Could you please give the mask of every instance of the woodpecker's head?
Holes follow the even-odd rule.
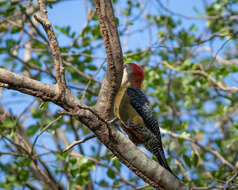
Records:
[[[129,64],[125,64],[124,67],[122,82],[122,86],[132,86],[137,88],[141,88],[142,83],[144,79],[144,72],[140,66],[134,63],[127,63]]]

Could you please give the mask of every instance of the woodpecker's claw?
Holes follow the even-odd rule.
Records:
[[[124,126],[129,129],[130,128],[134,128],[134,123],[130,121],[127,121],[126,123],[122,121],[121,121]]]
[[[131,128],[130,122],[128,120],[125,124],[125,122],[121,120],[120,121],[124,126],[125,127],[129,129],[130,128]]]
[[[126,123],[117,117],[112,118],[114,119],[108,121],[109,124],[114,124],[119,121],[120,122],[125,126],[123,127],[130,128],[131,128],[131,123],[132,122],[128,121]]]
[[[114,117],[113,119],[108,121],[109,124],[115,124],[118,120],[119,122],[119,118],[118,117]]]

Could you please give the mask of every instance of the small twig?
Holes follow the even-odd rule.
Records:
[[[43,45],[47,45],[48,44],[40,40],[33,35],[27,30],[19,24],[11,20],[7,19],[6,18],[6,22],[8,22],[8,23],[13,25],[19,28],[21,28],[21,30],[27,34],[30,38],[35,40],[39,42],[40,43],[45,44]]]
[[[96,137],[95,135],[91,135],[91,136],[85,138],[77,141],[75,141],[70,145],[63,150],[63,152],[66,152],[73,148],[75,145],[78,145],[82,143],[86,142],[86,141]]]
[[[207,15],[191,16],[184,15],[182,14],[169,9],[168,7],[164,5],[161,1],[157,0],[156,2],[157,2],[159,6],[169,13],[173,15],[177,15],[175,16],[181,17],[185,19],[206,19],[210,20],[222,18],[228,15],[221,15],[207,16]]]
[[[87,92],[90,85],[92,81],[93,80],[89,80],[85,89],[83,93],[83,95],[81,99],[82,101],[85,97]],[[100,71],[102,67],[105,62],[104,60],[100,65],[98,69],[94,74],[92,78],[95,78],[96,76]]]
[[[74,89],[82,92],[86,89],[85,88],[81,88],[77,86],[77,84],[76,82],[76,86],[70,85],[67,86],[71,89]],[[87,92],[94,96],[97,96],[98,95],[97,92],[95,92],[91,89],[86,90],[89,91]]]
[[[86,110],[90,112],[97,117],[97,119],[104,123],[107,128],[109,132],[109,138],[111,138],[111,140],[115,140],[111,137],[113,137],[111,127],[110,128],[111,123],[105,120],[98,114],[92,109],[88,107],[84,107],[79,105],[76,105],[81,109]],[[62,112],[56,112],[60,115],[66,115],[75,116],[79,116],[79,113],[65,112],[66,111]]]
[[[221,82],[217,82],[214,78],[207,74],[205,71],[201,70],[180,70],[170,65],[165,61],[162,61],[161,63],[170,69],[175,71],[178,72],[188,73],[197,74],[201,75],[207,78],[210,82],[221,90],[228,92],[234,93],[238,91],[238,88],[237,87],[233,87],[229,88],[225,87]]]
[[[0,156],[5,155],[19,156],[23,156],[25,155],[17,152],[0,152]]]
[[[59,89],[59,93],[56,97],[56,99],[61,98],[62,100],[64,99],[67,86],[66,87],[65,74],[63,64],[63,60],[61,56],[59,46],[52,26],[49,20],[48,19],[47,12],[45,4],[43,0],[38,0],[39,8],[40,6],[40,11],[41,15],[37,14],[34,15],[34,17],[43,27],[48,37],[49,41],[50,48],[54,57],[54,67],[56,74],[56,81]]]
[[[28,106],[27,105],[23,111],[22,111],[18,117],[18,121],[20,121],[21,117],[27,112],[29,111],[29,110],[34,104],[36,100],[34,98],[34,100],[30,102]]]
[[[101,56],[93,55],[85,53],[79,52],[74,52],[68,53],[62,52],[61,55],[63,57],[67,57],[72,56],[70,57],[75,56],[82,56],[89,57],[95,59],[106,59],[106,57],[105,56]]]
[[[91,108],[90,107],[86,107],[78,105],[76,106],[79,107],[81,109],[86,110],[90,112],[97,117],[97,119],[104,123],[108,126],[110,124],[106,121],[101,117],[99,117],[101,116],[97,114],[96,111],[95,111]],[[78,116],[79,116],[79,113],[77,113],[62,111],[64,112],[57,112],[57,114],[62,115]]]
[[[236,172],[235,175],[234,175],[229,179],[227,180],[225,185],[226,185],[225,189],[230,189],[230,183],[238,176],[238,172]]]
[[[122,175],[119,171],[108,165],[94,158],[90,157],[88,157],[84,156],[85,157],[89,160],[93,162],[98,165],[105,167],[112,171],[119,176],[124,183],[133,187],[136,188],[136,186],[122,176]],[[76,157],[80,157],[79,158],[83,156],[83,155],[77,154],[79,153],[72,152],[71,155]]]
[[[23,12],[23,13],[26,17],[26,18],[29,22],[30,24],[41,38],[46,42],[47,42],[47,39],[37,27],[35,24],[35,20],[32,19],[30,15],[26,12]],[[22,8],[25,8],[20,4],[19,6]]]
[[[65,65],[69,66],[71,68],[76,72],[82,76],[88,79],[88,80],[92,80],[98,83],[101,83],[99,80],[95,79],[92,77],[86,74],[75,67],[69,62],[65,62]]]
[[[9,56],[10,56],[23,63],[24,65],[36,70],[40,71],[41,72],[46,72],[46,73],[48,72],[39,67],[35,65],[29,61],[25,61],[18,56],[15,55],[10,52],[9,51]]]
[[[189,177],[186,173],[186,171],[184,167],[181,162],[179,162],[176,158],[175,160],[175,164],[179,166],[180,169],[184,176],[187,180],[188,181],[191,183],[192,183],[192,178],[191,180],[190,175]]]
[[[74,40],[70,46],[69,47],[70,50],[77,42],[83,34],[85,30],[88,26],[91,19],[95,16],[96,12],[96,10],[95,12],[94,10],[90,12],[87,17],[87,21],[83,28],[76,38]]]
[[[223,157],[220,153],[208,146],[204,146],[198,142],[195,138],[191,138],[186,136],[181,136],[177,134],[167,130],[161,129],[161,131],[172,136],[172,137],[186,140],[191,142],[195,144],[206,151],[209,152],[218,158],[223,164],[227,165],[230,169],[235,170],[235,167]]]
[[[47,126],[43,128],[39,134],[38,134],[33,143],[32,146],[31,155],[33,153],[34,147],[38,139],[43,133],[44,132],[56,122],[62,118],[61,114],[59,117],[58,117],[47,125]]]

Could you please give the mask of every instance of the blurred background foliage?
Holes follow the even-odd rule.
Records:
[[[195,189],[238,189],[237,169],[238,165],[238,83],[237,79],[238,65],[237,37],[238,25],[238,2],[234,0],[202,0],[196,1],[187,15],[189,5],[183,0],[184,12],[177,12],[169,6],[175,7],[178,2],[161,0],[129,0],[125,1],[113,0],[113,4],[124,56],[125,63],[134,62],[142,65],[146,73],[145,81],[143,87],[150,100],[161,127],[166,155],[173,171],[189,186]],[[40,171],[44,172],[63,189],[152,189],[124,166],[95,138],[74,147],[71,151],[64,153],[64,149],[75,140],[81,140],[93,133],[73,118],[68,116],[60,117],[56,113],[61,109],[50,102],[43,103],[41,100],[13,91],[1,89],[0,120],[0,189],[50,189]],[[67,83],[73,93],[87,105],[94,105],[105,73],[106,65],[104,44],[102,39],[93,1],[59,0],[47,0],[48,13],[59,41],[61,53],[65,63]],[[55,75],[53,67],[53,61],[46,35],[40,25],[34,20],[33,16],[39,9],[36,1],[27,0],[19,1],[2,0],[0,4],[0,67],[49,84],[55,83]],[[78,14],[69,17],[68,9],[55,15],[54,9],[58,7],[62,11],[69,4],[78,10]],[[62,20],[59,25],[54,23],[55,16]],[[72,27],[72,22],[80,27]]]

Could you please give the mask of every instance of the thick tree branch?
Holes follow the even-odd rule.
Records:
[[[108,126],[107,120],[111,119],[113,111],[114,98],[120,86],[123,68],[123,58],[114,15],[111,2],[110,0],[95,0],[96,7],[96,11],[98,15],[107,55],[107,73],[101,88],[96,106],[91,108],[83,104],[71,94],[69,90],[65,88],[65,99],[54,98],[61,96],[61,89],[54,85],[50,85],[18,75],[0,68],[0,83],[7,84],[6,88],[18,90],[18,91],[38,97],[45,101],[50,101],[60,106],[70,113],[75,113],[77,119],[93,131],[100,141],[116,155],[123,163],[145,181],[156,188],[163,189],[187,189],[182,182],[178,180],[165,169],[156,162],[152,160],[142,152],[127,138],[122,133],[112,126]],[[44,27],[50,27],[51,25],[43,20],[39,19],[42,23]],[[63,73],[59,72],[58,71],[59,77],[63,77]],[[60,78],[56,77],[58,86]],[[61,54],[57,54],[57,58],[59,58]],[[58,66],[62,65],[59,61]],[[43,12],[43,18],[46,13]],[[52,49],[52,51],[55,56],[55,52]],[[52,39],[48,36],[50,40]]]
[[[187,189],[182,182],[178,180],[165,169],[156,162],[152,160],[148,157],[135,146],[127,137],[114,127],[111,128],[111,135],[109,132],[107,123],[94,109],[87,106],[83,104],[77,99],[68,91],[66,91],[65,101],[57,100],[54,97],[59,93],[58,88],[54,85],[49,85],[11,72],[0,68],[0,83],[8,84],[4,86],[7,88],[16,90],[33,96],[38,97],[45,101],[51,101],[65,109],[65,110],[75,114],[79,121],[86,125],[89,129],[93,131],[100,141],[116,155],[120,161],[121,161],[129,168],[148,183],[153,186],[157,188],[171,189]]]
[[[112,5],[110,0],[95,0],[96,10],[98,17],[100,25],[101,32],[103,37],[106,50],[107,58],[107,69],[106,76],[103,83],[99,94],[97,103],[95,109],[103,114],[103,119],[107,120],[111,119],[113,111],[112,110],[115,96],[120,86],[121,81],[122,77],[123,67],[123,57],[119,38],[117,28],[113,11]]]

